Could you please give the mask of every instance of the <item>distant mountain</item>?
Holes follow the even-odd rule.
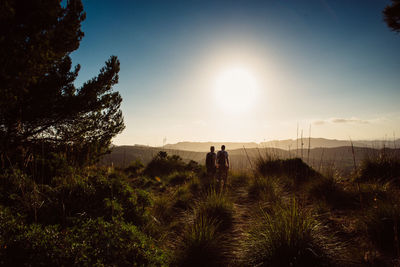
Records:
[[[277,148],[287,150],[296,150],[296,148],[301,149],[302,147],[301,143],[303,142],[303,149],[308,149],[309,143],[311,148],[330,148],[347,146],[351,146],[350,140],[342,140],[319,138],[303,138],[303,140],[299,139],[276,140],[258,143],[252,142],[243,143],[239,142],[179,142],[175,144],[168,144],[163,147],[165,149],[173,149],[190,151],[203,152],[209,151],[210,146],[215,146],[216,150],[219,150],[221,145],[225,144],[226,148],[231,150],[238,149],[242,149],[244,146],[246,149],[257,148]],[[360,140],[352,141],[354,147],[366,147],[379,149],[384,147],[393,148],[400,147],[400,139],[387,141],[379,140]]]
[[[255,148],[259,147],[259,144],[252,142],[241,143],[239,142],[179,142],[175,144],[168,144],[163,147],[163,148],[168,149],[174,149],[191,151],[204,152],[209,151],[211,146],[215,147],[216,151],[220,150],[221,145],[224,145],[231,150],[238,149],[242,149],[243,147],[248,148]]]

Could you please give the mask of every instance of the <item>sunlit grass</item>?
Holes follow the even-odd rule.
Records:
[[[278,206],[274,208],[271,214],[263,211],[261,212],[261,216],[256,220],[253,229],[249,232],[248,237],[244,242],[246,250],[244,257],[247,265],[252,266],[320,266],[328,263],[330,261],[317,240],[318,231],[320,226],[318,222],[309,212],[302,210],[294,199],[289,205]]]

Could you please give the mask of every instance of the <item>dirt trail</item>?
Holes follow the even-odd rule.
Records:
[[[240,266],[244,265],[240,262],[242,260],[243,248],[242,242],[246,238],[246,234],[251,224],[252,212],[255,207],[255,203],[250,201],[247,194],[247,190],[243,187],[239,187],[237,188],[230,188],[229,195],[232,200],[234,209],[233,222],[232,228],[225,235],[226,237],[225,242],[226,252],[227,266]]]

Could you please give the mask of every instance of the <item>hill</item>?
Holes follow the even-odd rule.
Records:
[[[343,147],[321,148],[313,148],[309,150],[309,156],[307,149],[290,151],[277,148],[250,148],[228,149],[232,169],[238,170],[241,169],[251,169],[254,165],[256,161],[260,156],[264,157],[285,158],[300,157],[310,165],[318,170],[328,167],[334,166],[338,169],[344,172],[350,172],[354,167],[353,155],[351,146],[341,146]],[[193,160],[203,164],[205,160],[206,152],[192,151],[155,147],[137,146],[114,146],[111,153],[103,157],[100,163],[102,165],[112,165],[122,167],[126,167],[132,162],[139,159],[146,165],[160,150],[165,151],[171,155],[173,154],[178,155],[186,162]],[[364,147],[354,147],[354,155],[357,165],[368,156],[378,153],[380,149]],[[387,148],[388,153],[396,151],[399,153],[400,149],[391,149]]]
[[[210,151],[210,146],[214,146],[218,150],[223,143],[226,147],[232,150],[237,149],[242,149],[244,146],[246,149],[257,148],[277,148],[287,150],[295,150],[296,148],[301,149],[301,139],[288,139],[284,140],[274,140],[266,142],[257,143],[253,142],[179,142],[175,144],[168,144],[163,147],[166,149],[172,149],[202,152]],[[329,148],[349,146],[351,145],[350,140],[342,140],[319,138],[303,138],[303,148],[307,148],[310,140],[310,148]],[[358,140],[352,141],[354,146],[358,147],[381,148],[385,147],[392,148],[396,148],[400,143],[400,139],[395,140]]]

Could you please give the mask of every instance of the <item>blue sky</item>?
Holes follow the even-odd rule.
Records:
[[[400,135],[400,111],[398,105],[400,98],[400,35],[391,31],[383,21],[382,10],[390,1],[379,0],[361,1],[297,0],[231,1],[118,1],[82,0],[87,16],[82,28],[85,34],[79,49],[72,54],[73,62],[82,66],[77,86],[96,75],[110,55],[117,55],[121,63],[120,82],[115,88],[123,97],[122,109],[126,126],[126,130],[113,141],[117,144],[137,144],[160,145],[165,136],[168,143],[183,141],[260,141],[274,139],[295,138],[297,125],[308,134],[309,124],[312,128],[312,136],[342,139],[369,139],[392,138],[394,133]],[[257,84],[257,94],[245,110],[236,111],[234,102],[224,105],[229,96],[229,90],[225,88],[226,99],[215,98],[215,82],[224,72],[238,66],[248,72]],[[247,89],[243,88],[242,93],[245,98]]]

